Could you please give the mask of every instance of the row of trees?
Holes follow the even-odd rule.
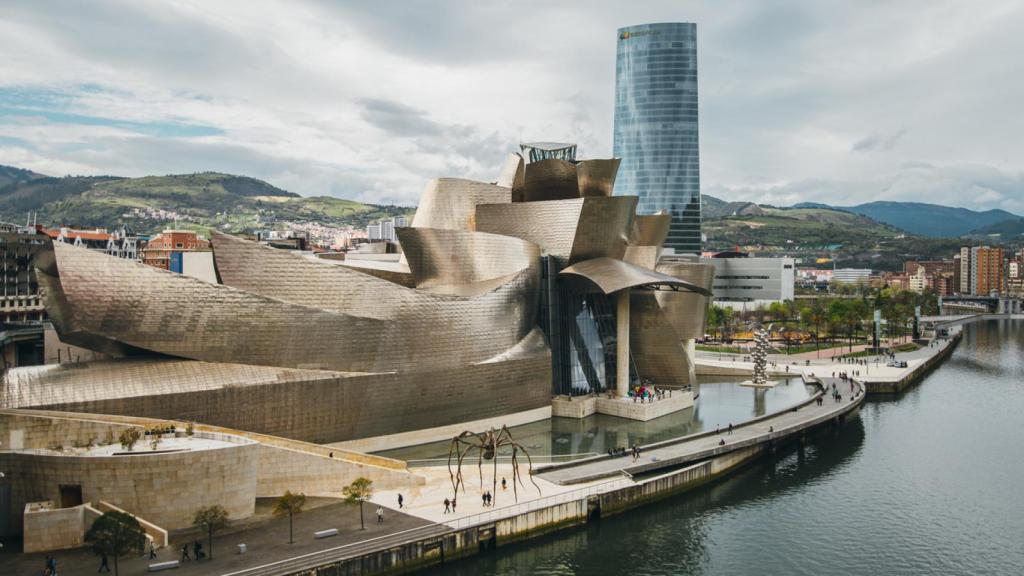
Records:
[[[97,555],[103,555],[113,558],[115,576],[118,574],[118,558],[131,555],[142,555],[145,551],[146,535],[137,518],[124,512],[110,511],[96,519],[85,536],[85,540]],[[220,505],[200,508],[194,515],[193,526],[204,532],[208,539],[209,559],[213,559],[213,534],[228,525],[229,513]],[[277,517],[287,516],[289,521],[289,543],[293,543],[293,517],[302,512],[306,502],[305,494],[287,491],[276,500],[273,515]],[[373,495],[372,481],[364,477],[359,477],[343,489],[346,503],[360,505],[360,528],[365,529],[363,503],[369,500]]]
[[[936,294],[886,289],[867,290],[850,297],[821,297],[807,300],[778,302],[748,310],[740,311],[714,305],[709,306],[707,318],[708,333],[716,340],[731,340],[736,333],[756,322],[780,324],[782,335],[788,340],[794,336],[793,332],[802,332],[817,344],[824,340],[834,343],[844,337],[850,343],[871,333],[874,311],[879,309],[885,322],[885,336],[891,339],[900,338],[910,333],[916,307],[921,305],[922,315],[938,314],[938,303]]]

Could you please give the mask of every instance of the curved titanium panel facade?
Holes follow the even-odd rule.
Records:
[[[652,291],[633,291],[630,295],[630,351],[636,367],[637,374],[642,378],[650,379],[655,386],[662,385],[680,386],[691,384],[690,365],[682,340],[666,317]]]
[[[311,262],[299,256],[239,240],[234,256],[247,258],[264,295],[212,284],[60,243],[54,246],[60,276],[59,288],[81,330],[154,352],[198,360],[362,372],[411,372],[484,361],[514,346],[533,329],[540,267],[525,268],[497,289],[475,298],[431,295],[338,267]],[[352,303],[334,297],[345,290],[334,285],[354,277],[377,287],[376,304],[363,310],[364,316],[346,313]],[[326,306],[313,308],[310,293],[318,294]],[[222,237],[219,243],[222,260],[226,244]],[[54,324],[60,334],[66,327]],[[287,301],[300,299],[305,305]]]
[[[656,271],[611,258],[598,258],[577,263],[564,269],[559,273],[559,277],[565,279],[583,279],[606,295],[625,289],[630,288],[655,285],[669,287],[676,287],[686,290],[710,295],[710,291],[702,287]]]
[[[522,194],[517,194],[513,197],[519,202],[526,202],[571,199],[580,197],[577,181],[576,167],[570,162],[559,159],[552,158],[529,163],[525,167],[525,178]]]
[[[606,197],[612,195],[616,177],[620,162],[618,158],[610,159],[596,159],[580,161],[575,166],[576,170],[579,195],[583,197],[592,196]]]
[[[696,25],[689,23],[656,23],[618,29],[613,155],[622,159],[618,177],[617,194],[640,196],[639,213],[648,214],[664,209],[671,215],[672,223],[665,246],[682,253],[699,253],[701,249],[701,209],[699,163]]]
[[[589,197],[563,200],[515,203],[504,205],[481,205],[477,207],[477,223],[479,231],[516,237],[535,243],[562,266],[578,261],[600,257],[623,258],[635,208],[636,199],[629,197]]]
[[[710,296],[692,292],[676,292],[660,291],[655,295],[668,320],[674,326],[677,333],[682,339],[694,339],[704,337],[707,309],[710,302]],[[702,262],[664,261],[655,268],[659,272],[701,286],[710,292],[714,277],[714,264]]]
[[[475,218],[477,204],[511,203],[512,199],[511,189],[491,184],[456,178],[441,178],[430,181],[423,193],[411,225],[417,227],[465,230],[476,230]]]
[[[474,284],[504,278],[536,266],[540,257],[540,249],[535,244],[514,237],[478,232],[422,228],[398,228],[397,233],[411,272],[418,288],[432,288],[438,286],[453,286]]]

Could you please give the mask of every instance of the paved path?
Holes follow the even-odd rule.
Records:
[[[417,517],[386,510],[384,523],[378,525],[374,513],[376,506],[367,504],[365,508],[366,531],[360,529],[358,507],[346,505],[332,499],[310,499],[310,505],[320,505],[294,517],[294,544],[288,544],[288,518],[269,518],[266,514],[271,503],[262,499],[258,509],[260,517],[244,521],[214,538],[214,560],[186,562],[170,573],[177,575],[226,574],[282,560],[324,551],[348,544],[353,546],[347,552],[361,553],[365,547],[377,547],[381,537],[407,538],[409,529],[425,531],[435,529],[443,531],[448,529]],[[53,552],[58,562],[58,573],[62,576],[94,575],[99,565],[99,558],[86,548]],[[181,545],[199,538],[195,533],[172,535],[170,547],[158,551],[156,560],[151,561],[147,558],[122,558],[119,562],[120,574],[144,574],[150,563],[179,559]],[[47,553],[22,554],[14,551],[0,553],[0,575],[41,575]],[[340,535],[319,540],[312,539],[312,531],[338,527]],[[244,542],[248,547],[247,554],[238,554],[235,546]],[[203,539],[203,548],[208,554],[207,541]]]
[[[572,484],[623,474],[637,475],[672,466],[703,460],[742,448],[778,439],[829,420],[852,410],[864,400],[864,388],[859,384],[854,384],[851,394],[851,383],[824,377],[825,386],[830,389],[834,381],[843,395],[841,402],[836,402],[828,395],[817,394],[814,398],[823,397],[821,406],[813,400],[794,409],[788,409],[745,424],[735,426],[730,434],[726,427],[718,433],[708,432],[654,444],[641,448],[640,458],[635,461],[629,456],[611,458],[606,455],[587,459],[575,463],[553,466],[539,472],[538,477],[559,484]]]

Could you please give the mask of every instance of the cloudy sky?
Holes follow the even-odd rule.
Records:
[[[414,203],[427,180],[442,175],[494,180],[503,157],[522,140],[574,140],[585,157],[610,156],[616,28],[653,21],[692,21],[698,23],[702,191],[722,198],[787,204],[812,200],[844,205],[879,199],[915,200],[978,208],[1002,208],[1024,214],[1024,4],[1011,1],[745,1],[585,2],[375,0],[371,1],[32,1],[0,0],[0,162],[51,174],[108,174],[132,176],[213,170],[250,175],[303,195],[329,195],[375,202]]]

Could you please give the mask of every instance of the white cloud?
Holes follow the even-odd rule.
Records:
[[[0,161],[47,172],[137,175],[211,169],[244,173],[303,194],[328,194],[379,202],[415,202],[428,178],[445,175],[493,180],[503,157],[520,139],[575,140],[588,157],[610,154],[616,27],[650,21],[687,20],[699,23],[702,182],[706,192],[732,199],[849,204],[877,199],[933,201],[978,208],[999,207],[1024,213],[1023,115],[1017,112],[1024,90],[1015,57],[1024,47],[1024,12],[1017,2],[910,1],[899,3],[850,3],[828,0],[721,3],[661,1],[626,4],[610,0],[583,3],[454,1],[339,3],[315,0],[210,2],[195,0],[155,3],[110,0],[85,4],[70,1],[9,5],[0,24],[0,91],[59,94],[62,113],[108,120],[91,124],[30,109],[6,110],[0,100]],[[210,133],[195,135],[154,133],[126,124],[210,127]]]

